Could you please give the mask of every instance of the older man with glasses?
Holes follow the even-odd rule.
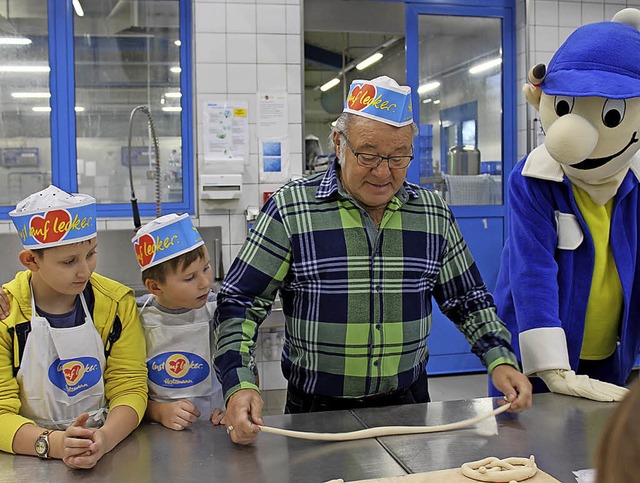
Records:
[[[429,402],[426,369],[429,352],[426,344],[432,321],[432,297],[465,336],[490,373],[494,384],[504,393],[513,411],[522,411],[531,405],[531,385],[520,371],[510,344],[510,334],[500,319],[450,209],[437,194],[406,181],[406,171],[413,158],[413,139],[417,132],[411,109],[411,89],[385,76],[368,81],[355,81],[330,137],[338,159],[326,172],[288,183],[268,199],[226,277],[218,297],[216,320],[217,350],[214,362],[225,392],[230,437],[235,443],[248,444],[256,439],[262,419],[262,400],[255,379],[254,348],[258,330],[279,290],[286,322],[282,369],[288,384],[285,412],[293,413]]]

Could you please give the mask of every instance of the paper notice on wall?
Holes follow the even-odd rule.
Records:
[[[274,138],[270,139],[261,139],[259,143],[260,171],[260,181],[271,183],[283,183],[288,181],[289,177],[288,143],[286,139],[279,139]]]
[[[286,93],[258,93],[258,138],[286,138],[288,135],[288,102]]]
[[[231,161],[248,163],[249,155],[249,136],[248,103],[243,101],[229,102],[208,102],[203,105],[204,161]]]

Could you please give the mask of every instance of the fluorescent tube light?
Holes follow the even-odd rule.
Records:
[[[339,84],[340,83],[340,79],[336,77],[327,82],[320,87],[320,91],[324,92]]]
[[[172,67],[168,70],[173,73],[180,73],[181,71],[181,67],[177,66],[173,67]]]
[[[50,98],[51,94],[48,92],[14,92],[10,94],[14,98],[34,99],[37,98]]]
[[[49,112],[51,111],[51,107],[47,106],[34,106],[36,107],[32,107],[32,111],[37,112]]]
[[[9,73],[47,73],[51,70],[49,66],[22,65],[0,65],[0,72]]]
[[[0,37],[0,45],[28,45],[32,43],[32,40],[27,38],[21,37]]]
[[[423,100],[422,103],[426,103],[424,104],[431,103],[433,100],[431,98],[427,98]]]
[[[85,108],[81,106],[75,106],[74,110],[76,111],[74,112],[84,112],[85,110]]]
[[[162,107],[162,111],[167,112],[181,112],[182,108],[179,106],[168,106],[166,107]]]
[[[477,65],[469,69],[469,74],[475,74],[483,72],[499,65],[502,63],[502,58],[496,58]]]
[[[80,5],[80,0],[72,0],[72,4],[75,12],[79,17],[83,17],[84,15],[84,11],[81,4]]]
[[[435,105],[440,104],[441,101],[438,99],[439,100],[434,100],[433,103]]]
[[[167,98],[179,98],[182,96],[181,92],[167,92],[163,95]]]
[[[420,85],[417,90],[418,94],[423,94],[434,90],[440,87],[441,83],[438,81],[432,81],[425,84]]]
[[[367,58],[356,65],[356,69],[359,70],[363,70],[375,63],[379,61],[383,56],[383,54],[379,52],[377,52]]]

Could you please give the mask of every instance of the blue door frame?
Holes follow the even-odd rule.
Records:
[[[455,206],[451,208],[457,217],[504,217],[504,228],[506,234],[507,224],[506,216],[508,204],[506,181],[516,162],[516,145],[517,137],[516,114],[516,60],[515,29],[515,6],[513,1],[487,0],[454,0],[450,1],[438,0],[425,0],[421,1],[406,2],[406,78],[413,91],[412,105],[419,106],[417,90],[419,79],[418,17],[425,14],[436,15],[489,17],[502,18],[503,73],[502,98],[503,113],[502,118],[503,148],[503,205],[471,206]],[[409,182],[420,183],[419,163],[415,162],[410,165],[407,175]],[[419,125],[419,118],[415,121]]]

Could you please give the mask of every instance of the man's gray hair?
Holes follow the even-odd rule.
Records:
[[[348,112],[344,112],[337,118],[329,136],[329,147],[336,151],[336,147],[334,141],[334,133],[338,133],[343,136],[348,136],[349,132],[349,126],[357,115]],[[341,150],[341,154],[338,158],[340,165],[343,165],[346,155],[345,150]],[[411,124],[414,137],[419,134],[419,128],[413,121]]]

